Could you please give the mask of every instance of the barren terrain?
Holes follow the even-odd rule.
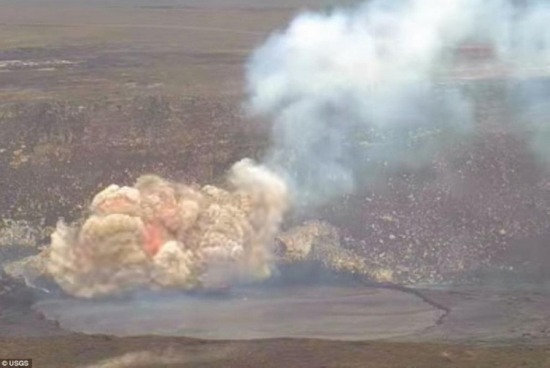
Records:
[[[152,173],[187,182],[216,183],[232,163],[243,157],[261,158],[269,143],[269,124],[248,118],[243,104],[245,63],[249,55],[272,31],[283,27],[299,10],[331,7],[330,1],[178,0],[87,0],[3,0],[0,9],[0,263],[35,252],[36,248],[49,242],[49,235],[58,218],[76,219],[95,192],[111,183],[130,184],[142,173]],[[547,244],[549,235],[550,177],[540,174],[521,140],[503,133],[498,127],[510,118],[499,96],[499,81],[494,81],[483,87],[477,114],[490,140],[479,139],[473,156],[459,146],[452,148],[456,160],[446,163],[458,171],[472,174],[463,181],[465,188],[481,188],[475,196],[466,190],[459,196],[446,196],[445,188],[434,184],[414,192],[422,205],[409,202],[410,182],[422,182],[424,177],[436,176],[444,165],[441,161],[419,176],[390,180],[392,192],[359,193],[304,217],[324,217],[342,228],[347,246],[361,245],[366,253],[379,254],[389,264],[405,260],[411,282],[431,272],[436,282],[452,274],[489,285],[484,289],[455,291],[429,290],[424,292],[447,311],[444,323],[432,321],[423,333],[395,341],[335,341],[328,339],[203,340],[174,336],[114,336],[70,332],[31,308],[44,295],[0,274],[0,358],[34,358],[34,367],[294,367],[550,367],[550,324],[548,288]],[[429,251],[413,257],[403,249],[417,229],[423,229],[418,239],[429,244]],[[522,275],[519,281],[509,275],[510,264]],[[507,184],[494,189],[495,177]],[[483,268],[498,262],[498,272]],[[452,260],[462,257],[467,261],[457,266]],[[293,304],[297,315],[308,312]],[[513,245],[526,244],[520,251]],[[472,268],[478,272],[463,276]],[[453,235],[442,241],[442,234]]]

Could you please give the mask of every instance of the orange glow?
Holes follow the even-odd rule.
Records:
[[[159,250],[164,243],[163,229],[161,224],[155,223],[149,223],[145,225],[144,243],[143,247],[146,253],[151,257],[155,255]]]

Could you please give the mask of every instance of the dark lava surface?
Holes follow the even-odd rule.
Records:
[[[396,338],[412,335],[433,326],[444,313],[413,295],[389,289],[341,286],[306,285],[282,288],[235,290],[229,295],[212,298],[183,296],[166,297],[151,295],[116,301],[89,301],[56,299],[37,303],[34,308],[48,318],[59,322],[62,328],[78,332],[122,336],[138,336],[146,334],[169,336],[183,336],[207,339],[305,338],[320,338],[335,340],[366,340]]]
[[[550,295],[530,292],[487,290],[472,290],[420,291],[434,298],[449,310],[442,310],[411,294],[385,288],[309,285],[267,290],[242,290],[223,297],[212,298],[176,296],[166,297],[150,295],[115,301],[89,301],[58,299],[43,301],[34,305],[34,309],[60,324],[64,329],[91,334],[106,334],[118,336],[140,336],[146,334],[169,336],[182,336],[216,340],[271,338],[315,338],[350,341],[379,340],[405,341],[481,343],[492,345],[520,343],[550,343]]]
[[[44,300],[35,305],[35,309],[51,309],[45,313],[59,316],[60,321],[74,327],[92,328],[135,336],[119,337],[102,333],[90,335],[72,332],[61,328],[59,323],[48,320],[30,308],[36,295],[18,285],[11,285],[10,294],[4,293],[0,300],[0,356],[33,358],[36,367],[233,367],[321,367],[444,367],[546,367],[550,365],[550,351],[548,347],[548,296],[532,293],[496,293],[492,291],[422,291],[425,295],[451,310],[436,325],[427,326],[443,312],[409,295],[400,295],[398,291],[380,289],[339,287],[335,289],[309,285],[306,290],[298,288],[284,291],[250,293],[247,305],[240,294],[238,298],[219,295],[187,299],[162,296],[151,299],[92,302],[93,307],[82,308],[85,302],[65,298]],[[323,333],[334,333],[330,339],[245,339],[252,332],[257,336]],[[215,340],[199,340],[186,337],[155,335],[154,332],[173,334],[186,333],[193,336],[214,337]],[[334,341],[360,337],[377,339],[364,341]],[[194,331],[182,327],[181,322],[190,321]],[[328,319],[322,312],[331,310],[332,317]],[[202,307],[193,311],[185,310],[189,306]],[[404,332],[410,335],[394,338]],[[344,335],[336,335],[345,327]],[[351,320],[362,323],[350,325]],[[391,338],[385,342],[379,338]]]

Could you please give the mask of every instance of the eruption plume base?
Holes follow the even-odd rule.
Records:
[[[51,247],[45,251],[47,273],[70,295],[87,298],[108,295],[143,287],[180,289],[217,288],[239,281],[262,280],[270,275],[272,263],[270,247],[288,204],[287,190],[284,182],[264,167],[256,166],[249,160],[243,160],[233,165],[228,178],[230,190],[209,186],[200,188],[174,183],[152,175],[140,177],[134,187],[110,186],[95,196],[90,207],[90,216],[79,225],[71,226],[59,223],[52,237]]]

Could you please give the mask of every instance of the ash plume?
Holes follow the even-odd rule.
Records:
[[[90,216],[72,227],[61,222],[52,236],[51,246],[45,252],[47,272],[66,293],[76,296],[87,298],[109,295],[140,288],[171,288],[187,290],[197,288],[221,288],[238,281],[262,280],[270,275],[272,264],[270,247],[288,204],[286,184],[264,167],[255,165],[251,160],[242,160],[233,166],[228,177],[229,190],[208,185],[201,188],[168,181],[159,177],[150,175],[140,177],[133,187],[109,186],[95,196],[90,207]]]
[[[428,0],[374,0],[353,8],[336,10],[326,13],[304,13],[295,18],[287,28],[271,36],[249,59],[247,79],[250,111],[273,122],[273,146],[265,160],[287,178],[300,205],[322,204],[365,185],[385,174],[401,168],[416,169],[429,164],[456,141],[466,142],[480,130],[473,117],[474,99],[453,75],[460,67],[460,49],[466,44],[481,44],[490,51],[493,65],[475,64],[472,78],[477,79],[475,67],[484,70],[493,68],[506,70],[507,76],[500,75],[496,78],[511,78],[509,96],[515,103],[514,113],[521,117],[515,129],[523,129],[527,125],[534,152],[544,159],[550,158],[546,142],[548,123],[532,115],[548,116],[544,102],[549,97],[550,87],[521,79],[530,73],[545,72],[538,69],[548,60],[550,40],[550,9],[543,1],[460,0],[442,1]]]

